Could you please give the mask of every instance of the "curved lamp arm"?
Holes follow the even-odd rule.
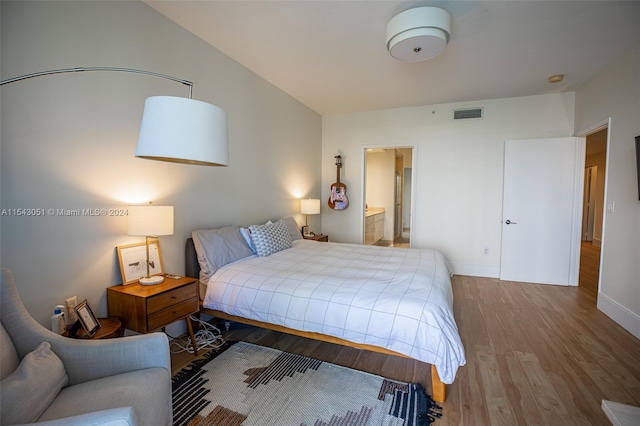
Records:
[[[44,71],[29,74],[0,81],[0,86],[32,78],[55,74],[90,71],[110,71],[142,74],[167,79],[189,86],[189,99],[165,96],[158,96],[147,98],[135,157],[164,161],[203,165],[228,165],[228,147],[227,116],[225,111],[214,105],[192,99],[193,82],[154,72],[135,69],[111,67],[77,67],[72,68]]]
[[[143,74],[163,78],[181,83],[185,85],[189,86],[189,98],[192,99],[192,93],[193,83],[189,81],[158,73],[142,70],[125,68],[111,67],[74,67],[76,68],[71,68],[43,71],[24,75],[0,81],[0,86],[11,83],[23,80],[42,76],[65,73],[91,71],[100,71],[121,72],[125,72]]]

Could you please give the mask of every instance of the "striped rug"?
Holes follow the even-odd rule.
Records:
[[[393,381],[377,376],[313,359],[243,342],[226,345],[221,352],[212,353],[206,358],[193,363],[173,377],[173,406],[174,426],[210,426],[362,426],[366,425],[409,426],[419,426],[428,425],[441,416],[441,409],[424,391],[420,385]]]

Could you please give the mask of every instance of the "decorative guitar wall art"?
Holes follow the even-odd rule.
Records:
[[[343,210],[347,208],[349,203],[346,193],[347,188],[345,184],[340,182],[340,171],[342,167],[342,159],[340,155],[336,156],[335,155],[337,171],[337,175],[336,182],[331,185],[331,195],[328,200],[329,207],[335,210]]]

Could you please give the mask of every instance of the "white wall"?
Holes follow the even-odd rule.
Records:
[[[364,204],[361,191],[363,175],[362,171],[365,146],[414,146],[413,245],[415,247],[431,247],[439,249],[449,258],[458,274],[498,277],[500,256],[504,141],[508,139],[541,138],[573,135],[574,124],[574,93],[547,95],[374,111],[323,117],[322,154],[323,197],[328,197],[331,177],[331,159],[339,152],[343,158],[343,180],[349,188],[350,206],[347,210],[337,212],[324,208],[322,212],[323,233],[328,234],[334,242],[361,242],[361,209]],[[484,106],[484,119],[452,122],[452,109]],[[483,247],[491,249],[488,256],[483,255]]]
[[[605,214],[602,250],[602,260],[598,307],[640,339],[640,201],[638,201],[634,137],[640,135],[640,44],[609,65],[587,84],[576,92],[576,134],[610,118],[609,139],[606,198],[605,203],[615,202],[615,212]]]
[[[223,107],[229,116],[230,166],[217,168],[157,162],[133,157],[145,98],[154,95],[188,96],[187,87],[172,81],[134,74],[114,73],[78,73],[43,77],[6,85],[1,88],[1,209],[38,208],[120,208],[147,201],[175,206],[175,233],[160,240],[166,271],[184,273],[184,242],[194,228],[254,223],[294,214],[299,223],[303,223],[298,198],[320,196],[321,117],[141,2],[1,2],[1,79],[39,71],[82,66],[105,66],[143,69],[194,81],[194,98]],[[13,270],[24,303],[35,318],[46,325],[54,306],[73,294],[88,301],[101,317],[106,315],[106,287],[120,283],[115,246],[141,240],[126,235],[126,217],[19,217],[4,215],[1,219],[1,265]],[[309,218],[311,229],[320,229],[318,215]]]

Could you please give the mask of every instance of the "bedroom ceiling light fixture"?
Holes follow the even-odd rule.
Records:
[[[387,24],[386,39],[386,45],[391,56],[402,61],[415,62],[430,59],[441,53],[445,48],[450,38],[451,28],[451,19],[449,13],[442,9],[434,7],[419,7],[407,10],[393,17]]]
[[[170,76],[148,71],[127,68],[105,67],[77,67],[38,72],[0,81],[0,86],[31,78],[56,74],[91,71],[111,71],[143,74],[179,82],[189,87],[189,97],[153,96],[146,99],[144,109],[135,157],[163,161],[200,165],[219,166],[228,166],[228,142],[227,115],[223,109],[211,104],[192,99],[193,82]]]
[[[548,78],[549,83],[558,83],[562,81],[564,77],[564,75],[560,74],[556,74],[558,75],[553,75]]]
[[[140,285],[154,285],[164,282],[164,276],[160,275],[150,276],[149,243],[150,239],[165,235],[172,235],[174,231],[174,206],[166,206],[142,205],[140,206],[128,206],[128,230],[127,235],[136,236],[144,236],[146,245],[146,276],[139,279]],[[159,259],[160,263],[163,260]]]

